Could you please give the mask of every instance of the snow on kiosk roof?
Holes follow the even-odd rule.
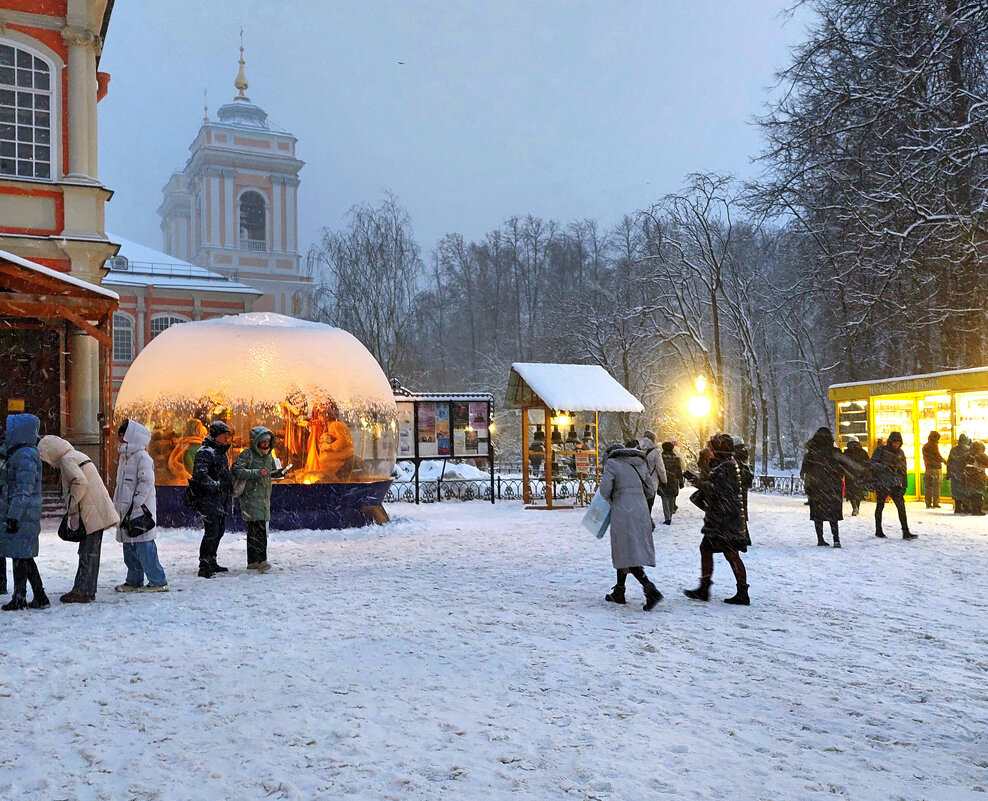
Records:
[[[644,408],[640,401],[611,376],[605,369],[597,365],[534,363],[512,363],[504,408],[513,409],[542,404],[555,410],[617,412],[643,412]]]

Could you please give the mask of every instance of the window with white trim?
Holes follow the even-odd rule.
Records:
[[[240,198],[239,207],[240,235],[240,247],[244,249],[262,252],[266,250],[266,206],[264,197],[260,193],[251,190],[243,193]]]
[[[134,358],[134,322],[130,316],[116,312],[113,316],[113,360],[119,362],[131,362]]]
[[[173,325],[187,322],[186,318],[170,315],[155,316],[151,321],[151,338],[153,339]]]
[[[53,101],[51,68],[46,62],[26,50],[6,41],[0,41],[0,175],[51,180],[53,173],[53,155],[52,112]]]

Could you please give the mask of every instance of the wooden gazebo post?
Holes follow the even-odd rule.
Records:
[[[529,446],[529,425],[528,406],[523,406],[521,410],[522,432],[522,485],[523,501],[526,505],[531,503],[531,493],[529,485],[530,476],[529,469],[529,459],[530,455]]]
[[[546,484],[545,496],[547,509],[553,509],[553,492],[552,459],[553,455],[552,444],[552,410],[547,406],[543,406],[545,416],[546,446],[545,478]]]

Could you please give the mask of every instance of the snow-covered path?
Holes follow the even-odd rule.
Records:
[[[233,572],[210,581],[195,578],[197,533],[168,531],[158,541],[173,592],[157,595],[114,594],[124,572],[118,543],[106,541],[97,604],[0,615],[0,799],[412,799],[535,798],[620,799],[889,799],[953,801],[988,798],[988,521],[909,507],[917,542],[872,537],[870,513],[843,522],[843,550],[819,549],[800,499],[752,496],[752,548],[746,557],[754,606],[736,609],[719,602],[734,590],[727,564],[718,558],[712,603],[688,602],[679,590],[697,582],[699,512],[685,503],[673,526],[657,528],[658,568],[648,571],[667,598],[651,613],[641,611],[640,590],[630,578],[628,606],[617,607],[602,600],[613,579],[607,546],[578,527],[579,512],[527,512],[518,504],[451,503],[390,507],[396,522],[380,530],[272,535],[270,557],[278,569],[264,576],[243,570],[243,535],[226,537],[219,555]],[[39,565],[52,598],[70,587],[75,550],[46,533]]]

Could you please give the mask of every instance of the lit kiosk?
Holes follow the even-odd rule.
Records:
[[[599,412],[643,412],[644,406],[605,370],[597,365],[514,363],[511,369],[505,403],[505,409],[520,409],[522,417],[522,453],[523,501],[531,505],[533,497],[531,481],[537,474],[545,473],[545,505],[528,507],[549,509],[572,507],[572,503],[561,506],[554,499],[553,472],[590,476],[599,481]]]
[[[829,389],[829,398],[835,402],[839,444],[843,447],[852,435],[867,446],[869,454],[873,453],[878,439],[885,440],[892,431],[901,431],[908,472],[907,497],[917,498],[922,495],[923,480],[922,447],[932,430],[941,432],[940,449],[945,458],[959,434],[966,434],[973,440],[988,440],[988,366],[972,369],[832,385]],[[949,483],[945,479],[942,494],[949,496]]]

